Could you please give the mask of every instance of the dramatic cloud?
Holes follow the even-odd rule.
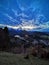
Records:
[[[30,0],[32,1],[28,0],[14,0],[16,1],[12,0],[0,0],[0,26],[4,26],[3,27],[8,26],[6,27],[16,29],[20,29],[24,30],[24,29],[28,31],[28,30],[32,30],[30,31],[34,30],[41,31],[48,30],[49,28],[49,1],[47,0],[37,0],[39,1],[35,0]],[[4,24],[5,24],[6,25],[4,25]]]

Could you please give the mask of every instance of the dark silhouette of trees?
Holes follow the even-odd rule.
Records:
[[[9,36],[9,32],[7,27],[4,28],[5,38],[5,43],[6,49],[9,49],[10,47],[10,41]]]
[[[0,28],[0,49],[1,51],[4,44],[5,37],[4,32],[2,28]]]
[[[10,42],[8,29],[6,26],[4,29],[0,28],[0,48],[1,50],[5,50],[10,48],[10,44],[9,46]]]

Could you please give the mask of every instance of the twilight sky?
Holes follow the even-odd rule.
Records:
[[[49,31],[49,0],[0,0],[0,26],[4,26],[2,27],[6,26],[10,28],[16,29],[20,29],[31,30],[44,31]]]

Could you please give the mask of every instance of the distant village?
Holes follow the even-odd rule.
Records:
[[[47,36],[48,35],[40,35],[40,33],[36,34],[38,33],[31,35],[26,34],[24,31],[21,33],[24,33],[24,36],[17,35],[17,34],[13,36],[10,35],[7,27],[3,28],[5,29],[0,28],[0,51],[3,51],[17,54],[24,54],[28,57],[30,55],[36,56],[36,57],[49,59],[49,40]]]

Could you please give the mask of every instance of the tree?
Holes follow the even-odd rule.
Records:
[[[10,47],[10,43],[9,32],[7,27],[4,28],[5,40],[4,39],[5,43],[6,44],[4,44],[6,49],[9,49]]]

